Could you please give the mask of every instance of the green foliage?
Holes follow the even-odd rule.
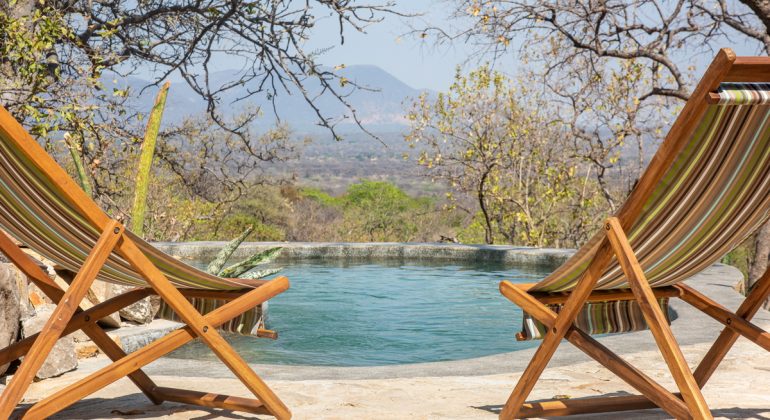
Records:
[[[446,185],[451,191],[448,198],[454,203],[476,202],[467,210],[472,220],[460,236],[477,242],[479,229],[483,229],[482,243],[502,242],[532,246],[568,246],[585,241],[590,233],[585,226],[598,226],[595,219],[600,212],[596,206],[599,190],[595,186],[590,170],[570,147],[569,137],[547,112],[549,104],[541,100],[536,92],[530,92],[527,81],[515,82],[485,65],[465,75],[459,72],[448,92],[440,93],[433,101],[425,94],[417,100],[408,116],[412,129],[405,139],[417,152],[416,163],[422,167],[425,175]]]
[[[466,226],[458,231],[457,236],[458,241],[462,243],[477,244],[485,243],[485,223],[483,214],[479,211],[474,215]]]
[[[334,197],[323,191],[317,188],[302,188],[300,191],[300,195],[304,198],[310,199],[327,206],[343,206],[344,204],[342,200],[338,198]]]
[[[143,236],[149,186],[149,181],[151,174],[151,168],[155,152],[156,145],[162,117],[165,107],[168,90],[170,86],[170,82],[166,82],[161,88],[156,97],[154,105],[149,115],[136,171],[134,199],[131,216],[132,227],[132,231],[138,235]]]
[[[374,241],[398,242],[419,241],[439,241],[442,236],[453,238],[455,229],[461,222],[454,212],[442,210],[435,200],[427,197],[412,197],[392,183],[381,181],[363,180],[348,186],[344,194],[334,196],[315,188],[302,188],[298,198],[292,200],[292,216],[286,227],[288,240],[313,241],[347,241],[351,242]]]
[[[749,278],[750,257],[751,257],[750,245],[746,243],[737,247],[723,257],[721,261],[722,263],[730,265],[741,271],[745,281]]]
[[[346,226],[351,234],[368,241],[373,241],[412,240],[418,230],[419,215],[429,213],[431,209],[431,202],[410,197],[395,185],[385,182],[364,180],[349,187],[345,195],[340,197],[346,216]]]
[[[217,233],[221,237],[228,237],[236,234],[251,225],[254,230],[253,239],[260,241],[281,241],[285,239],[286,205],[277,188],[264,186],[250,198],[243,197],[232,204],[227,214],[223,215],[218,222]]]

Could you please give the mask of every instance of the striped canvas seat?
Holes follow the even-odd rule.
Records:
[[[654,287],[672,285],[682,281],[710,266],[745,240],[767,220],[770,205],[770,83],[722,83],[717,91],[719,102],[709,106],[694,133],[643,206],[641,214],[628,233],[631,245],[650,284]],[[580,329],[593,334],[631,331],[646,328],[646,324],[636,301],[612,301],[587,303],[576,323]],[[596,253],[605,234],[600,231],[556,271],[530,289],[534,292],[561,292],[573,289]],[[598,282],[596,289],[628,289],[628,284],[618,263],[614,258]],[[545,328],[526,313],[520,338],[535,339],[542,337]],[[668,299],[663,297],[660,302],[667,315]],[[559,304],[550,308],[558,312]]]
[[[101,232],[82,215],[62,191],[60,185],[47,170],[42,172],[40,163],[44,162],[49,167],[56,164],[39,145],[18,127],[0,126],[0,227],[31,249],[66,269],[77,272],[96,242]],[[258,286],[264,282],[218,278],[181,262],[163,253],[135,235],[125,232],[175,286],[182,288],[217,290],[234,290]],[[97,277],[101,280],[124,285],[147,287],[147,282],[125,260],[113,252]],[[226,324],[227,330],[251,335],[257,327],[259,308],[255,308]],[[196,299],[194,303],[197,308],[212,310],[222,305],[225,301]],[[163,311],[169,318],[173,318],[171,311]],[[26,142],[25,147],[19,147],[18,142]],[[3,108],[1,113],[8,114]]]

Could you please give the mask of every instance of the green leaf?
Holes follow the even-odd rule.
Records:
[[[249,272],[239,276],[239,278],[252,280],[255,279],[260,279],[279,272],[284,268],[282,266],[277,268],[273,268],[254,271]]]
[[[267,263],[275,259],[280,253],[282,249],[281,247],[275,247],[256,254],[246,259],[223,270],[219,274],[220,277],[229,278],[236,278],[252,269],[258,265]]]
[[[220,271],[232,254],[253,230],[253,225],[247,228],[241,235],[234,239],[223,248],[216,257],[209,265],[206,270],[209,274],[218,275]]]

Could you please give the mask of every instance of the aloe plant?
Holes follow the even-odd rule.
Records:
[[[170,82],[166,82],[161,88],[156,97],[155,103],[149,115],[146,128],[143,142],[141,148],[135,183],[134,201],[131,215],[132,227],[132,231],[141,237],[143,235],[146,207],[151,167],[154,156],[158,135]]]
[[[275,247],[255,254],[248,258],[240,262],[223,269],[219,274],[221,277],[234,278],[238,278],[245,274],[254,268],[259,265],[268,263],[274,260],[281,252],[281,247]]]
[[[271,268],[253,271],[252,270],[258,266],[272,262],[281,253],[282,247],[275,247],[256,253],[249,257],[239,262],[224,268],[225,264],[239,246],[249,235],[253,230],[253,226],[249,226],[246,230],[237,237],[231,241],[219,252],[217,256],[208,266],[206,270],[209,273],[221,277],[228,278],[259,279],[279,272],[282,268]]]
[[[253,230],[253,226],[248,226],[246,230],[230,242],[219,252],[217,256],[208,266],[206,271],[211,274],[218,275],[232,254]]]

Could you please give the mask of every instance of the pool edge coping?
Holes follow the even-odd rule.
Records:
[[[558,265],[575,253],[574,249],[524,247],[505,245],[480,245],[433,243],[362,243],[340,242],[244,242],[233,254],[231,258],[244,258],[258,252],[277,247],[284,248],[278,261],[335,259],[336,260],[388,260],[421,261],[432,260],[439,261],[452,260],[462,262],[478,261],[523,264],[528,265],[539,264]],[[221,241],[203,241],[199,242],[157,242],[152,244],[158,249],[181,260],[211,259],[228,243]]]

